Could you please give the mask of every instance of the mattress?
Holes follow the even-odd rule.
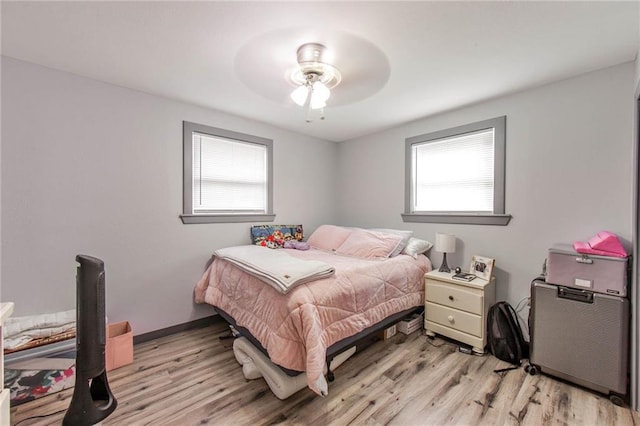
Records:
[[[233,349],[235,358],[242,367],[243,374],[247,380],[252,380],[263,377],[274,394],[280,399],[285,399],[307,386],[306,385],[306,375],[303,373],[295,376],[291,376],[286,374],[248,340],[244,337],[240,337],[234,341]],[[333,371],[356,352],[355,346],[353,346],[339,355],[330,363],[330,367]]]

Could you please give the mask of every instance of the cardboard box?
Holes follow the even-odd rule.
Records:
[[[378,337],[383,340],[387,340],[393,336],[397,333],[397,328],[395,324],[391,326],[383,330],[382,330],[378,333]]]
[[[128,321],[117,323],[107,325],[107,336],[105,348],[105,362],[106,370],[109,371],[125,365],[133,363],[133,335],[131,326],[129,322]]]
[[[397,323],[397,330],[402,333],[406,335],[410,334],[417,330],[421,329],[423,325],[423,318],[422,314],[413,314]]]

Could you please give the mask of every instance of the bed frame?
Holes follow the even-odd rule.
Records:
[[[424,306],[417,306],[392,315],[352,336],[343,339],[333,344],[327,348],[326,358],[327,372],[327,380],[330,382],[334,380],[334,374],[330,368],[331,361],[337,356],[355,346],[359,343],[369,338],[374,334],[401,321],[404,318],[412,314],[423,310]],[[221,317],[257,348],[269,358],[269,355],[267,351],[255,337],[245,328],[238,325],[233,317],[218,307],[214,307]],[[303,372],[289,369],[278,365],[278,367],[288,375],[293,377]]]

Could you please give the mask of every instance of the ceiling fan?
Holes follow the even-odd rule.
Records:
[[[298,86],[290,95],[291,99],[297,104],[302,107],[307,106],[307,113],[306,122],[312,122],[312,114],[314,110],[319,110],[321,120],[325,119],[324,112],[324,108],[333,88],[337,86],[341,80],[341,75],[338,69],[326,62],[326,54],[327,50],[324,45],[317,43],[306,43],[299,47],[297,51],[297,57],[298,67],[292,72],[290,77],[292,82]]]

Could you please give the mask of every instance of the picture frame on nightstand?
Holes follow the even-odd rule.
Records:
[[[470,268],[470,273],[475,275],[478,277],[488,281],[491,279],[495,263],[495,259],[477,255],[473,255],[471,259]]]

